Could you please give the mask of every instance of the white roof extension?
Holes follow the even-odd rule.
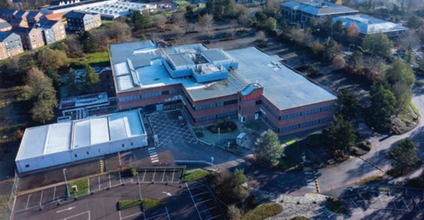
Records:
[[[24,159],[32,158],[59,152],[68,151],[72,149],[87,147],[98,144],[139,136],[145,133],[141,118],[138,111],[128,111],[109,115],[101,116],[94,118],[89,118],[76,121],[39,126],[26,129],[16,159],[18,161]]]
[[[343,22],[343,26],[344,28],[348,28],[351,24],[356,24],[359,32],[365,35],[368,34],[387,33],[392,32],[403,31],[408,30],[408,28],[398,24],[391,22],[379,19],[366,15],[351,15],[349,16],[342,16],[333,18],[333,23],[338,22],[336,21],[341,20]]]

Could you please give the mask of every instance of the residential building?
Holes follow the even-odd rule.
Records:
[[[12,28],[12,27],[6,20],[0,19],[0,32],[6,32],[11,30]]]
[[[53,20],[41,20],[35,24],[35,27],[43,30],[43,33],[44,41],[46,45],[52,43],[62,40],[66,38],[66,34],[64,25],[61,21]]]
[[[27,50],[31,50],[36,49],[45,45],[44,43],[42,30],[37,28],[29,28],[17,27],[13,27],[11,31],[12,32],[17,34],[21,37],[22,41],[23,48]]]
[[[23,20],[26,21],[27,20],[27,16],[29,12],[24,10],[20,10],[16,12],[14,16],[15,19]]]
[[[14,19],[16,18],[12,19],[11,18],[10,22],[9,22],[12,27],[29,27],[27,22],[26,20],[18,19]]]
[[[8,32],[0,32],[0,60],[3,60],[16,55],[24,52],[20,36],[14,33]]]
[[[226,118],[236,118],[242,122],[257,120],[261,120],[271,129],[281,136],[322,128],[331,122],[335,109],[336,96],[322,87],[308,79],[283,63],[281,57],[268,55],[253,47],[226,51],[219,49],[210,49],[201,44],[182,45],[164,48],[156,46],[152,41],[143,41],[110,45],[110,52],[112,72],[116,92],[117,106],[119,110],[133,109],[142,107],[147,110],[159,110],[180,107],[187,119],[195,126],[200,126],[215,123],[217,119]]]
[[[3,9],[0,16],[2,17],[0,18],[2,18],[9,22],[12,19],[16,17],[14,17],[15,15],[18,11],[14,9]]]
[[[391,22],[379,19],[366,15],[353,15],[349,16],[342,16],[333,18],[333,22],[342,21],[343,23],[343,28],[346,29],[352,25],[356,25],[359,35],[358,37],[361,39],[365,37],[366,35],[382,33],[387,35],[388,38],[394,38],[401,37],[402,35],[408,28],[398,24]]]
[[[67,29],[75,31],[86,31],[99,27],[101,24],[101,19],[100,15],[101,14],[88,12],[72,11],[73,12],[69,12],[66,16],[67,20]]]
[[[26,17],[27,17],[27,21],[29,26],[31,26],[38,22],[41,18],[43,15],[43,14],[37,11],[30,11]]]
[[[281,3],[281,9],[283,18],[290,23],[294,24],[307,25],[309,24],[311,18],[318,20],[324,20],[330,17],[359,14],[359,11],[348,7],[336,4],[321,0],[298,0],[294,1],[290,1]]]
[[[63,22],[67,20],[63,20],[63,18],[62,14],[58,13],[54,13],[56,14],[46,14],[41,18],[44,20],[54,20],[61,21]]]

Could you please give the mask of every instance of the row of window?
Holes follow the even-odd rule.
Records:
[[[226,101],[222,102],[207,104],[208,105],[196,106],[195,109],[196,111],[212,108],[223,106],[234,104],[237,104],[237,100],[236,99],[234,100]]]
[[[151,93],[139,95],[132,96],[120,98],[119,99],[120,103],[122,101],[128,101],[147,98],[158,96],[164,95],[173,94],[181,93],[183,91],[180,89],[174,89],[176,90],[171,90],[160,92]]]
[[[203,117],[198,118],[197,117],[196,122],[201,122],[215,119],[220,118],[226,118],[237,114],[237,112],[236,111],[232,111],[230,112],[222,113],[215,115],[211,115]]]
[[[278,129],[277,132],[285,132],[298,129],[301,128],[312,126],[319,124],[330,122],[332,119],[330,116],[329,118],[325,118],[311,121],[299,124],[293,125],[286,127]]]
[[[294,118],[307,115],[316,113],[331,110],[332,110],[336,107],[334,105],[330,105],[328,106],[317,108],[311,109],[301,112],[294,113],[286,115],[281,116],[280,115],[279,120],[283,120],[287,119]]]

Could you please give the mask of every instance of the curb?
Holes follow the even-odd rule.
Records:
[[[320,189],[318,180],[316,174],[315,170],[313,173],[314,175],[315,182],[317,193],[320,193]]]
[[[367,160],[361,156],[357,157],[359,158],[365,162],[369,164],[375,168],[379,170],[384,173],[386,173],[386,171],[374,164]]]

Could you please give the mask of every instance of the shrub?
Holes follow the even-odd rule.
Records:
[[[148,210],[163,204],[163,202],[159,200],[147,198],[142,199],[141,201],[143,208],[144,211]]]
[[[140,205],[143,202],[139,199],[133,199],[129,200],[124,200],[118,201],[118,209],[121,210],[130,208],[136,206]]]
[[[264,204],[259,206],[253,210],[248,212],[243,218],[245,220],[262,220],[267,218],[278,214],[282,212],[283,211],[283,207],[279,204]]]
[[[194,170],[189,170],[185,172],[183,179],[184,183],[185,182],[191,181],[203,178],[209,175],[210,173],[208,171],[201,169],[192,169]]]
[[[228,219],[233,220],[240,220],[242,215],[241,216],[241,212],[239,208],[238,208],[234,205],[230,205],[228,208],[227,215]]]
[[[327,201],[326,208],[335,213],[347,214],[347,210],[346,209],[342,203],[342,202],[335,198],[329,198]]]
[[[362,185],[367,183],[378,182],[383,181],[384,179],[384,177],[379,175],[373,175],[375,176],[371,176],[360,180],[356,182],[355,181],[355,185]]]
[[[130,170],[132,177],[135,177],[137,172],[135,168],[131,168]]]

